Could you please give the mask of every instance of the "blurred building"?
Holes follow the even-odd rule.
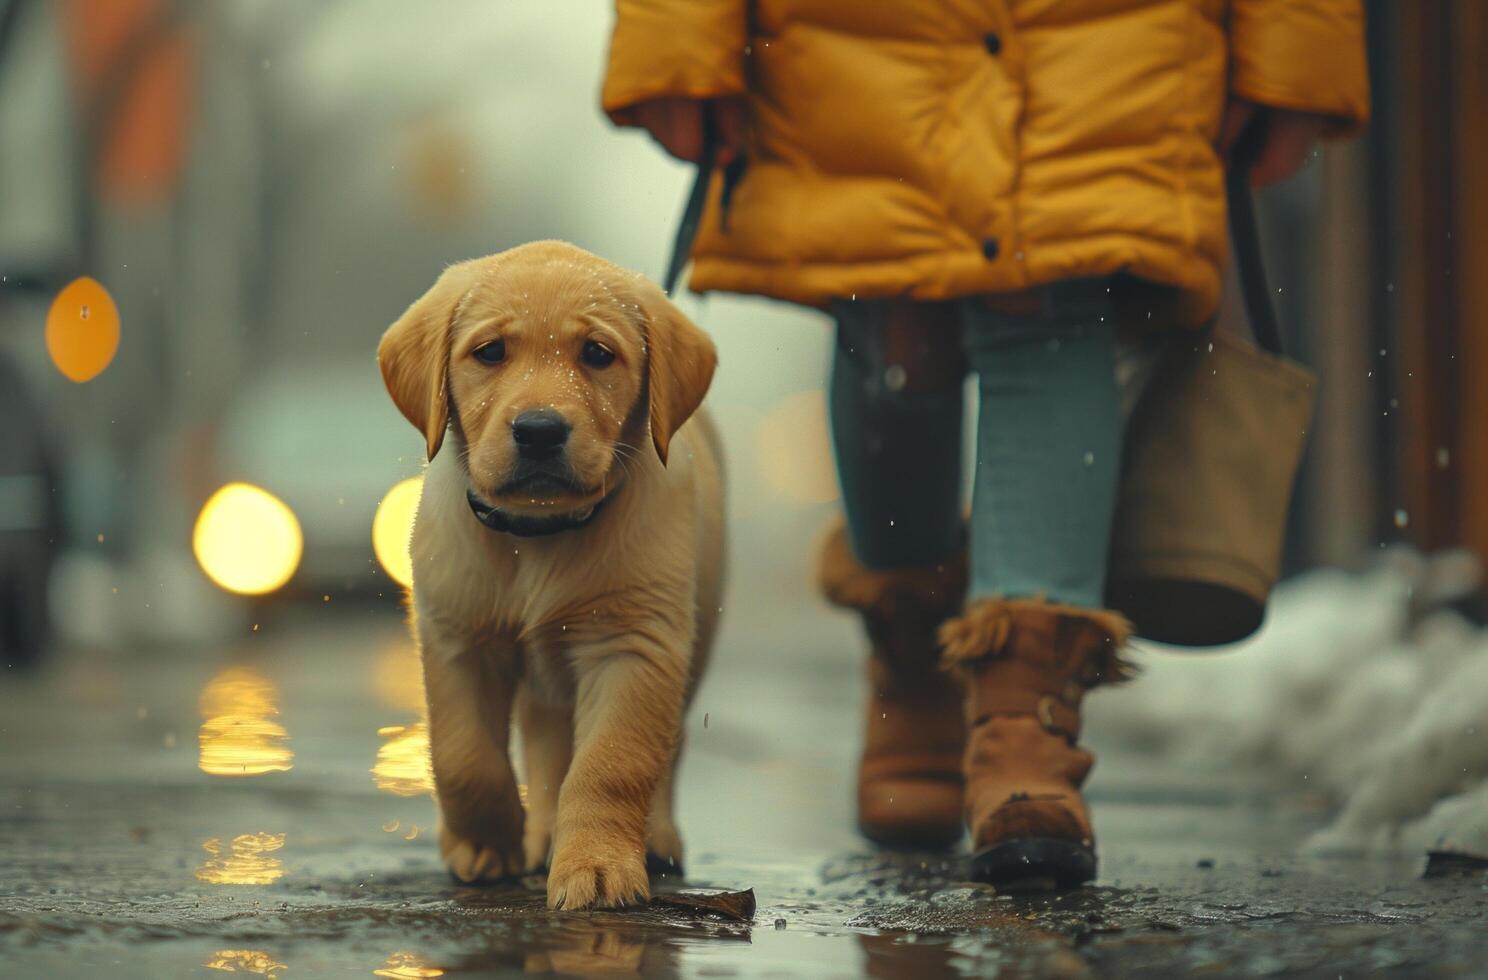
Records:
[[[1463,546],[1488,559],[1488,170],[1481,163],[1488,141],[1488,8],[1474,0],[1403,4],[1374,0],[1368,6],[1374,120],[1362,140],[1331,146],[1303,178],[1264,194],[1273,275],[1296,348],[1322,375],[1317,426],[1303,478],[1292,543],[1294,567],[1321,564],[1355,566],[1382,543],[1406,542],[1429,552]]]

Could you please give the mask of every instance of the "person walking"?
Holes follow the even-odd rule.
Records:
[[[1128,676],[1122,653],[1131,627],[1105,604],[1105,579],[1122,453],[1123,413],[1117,355],[1152,332],[1202,328],[1216,313],[1226,259],[1225,161],[1244,135],[1258,147],[1251,179],[1262,186],[1295,174],[1321,138],[1352,134],[1369,115],[1360,0],[768,0],[619,0],[601,102],[615,124],[645,129],[673,156],[695,162],[712,153],[727,175],[716,179],[694,248],[691,288],[761,295],[828,310],[837,325],[828,404],[846,522],[824,542],[819,581],[828,600],[860,613],[870,642],[870,698],[857,798],[860,831],[883,846],[948,847],[970,829],[976,878],[1003,885],[1036,879],[1070,887],[1095,878],[1097,852],[1082,788],[1094,759],[1078,742],[1084,693]],[[970,520],[962,505],[963,378],[973,371],[980,390]]]

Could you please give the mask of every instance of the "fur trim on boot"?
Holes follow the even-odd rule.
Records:
[[[982,659],[1006,656],[1013,647],[1014,631],[1037,632],[1046,642],[1019,644],[1020,655],[1038,659],[1052,669],[1061,669],[1061,658],[1077,657],[1085,662],[1086,687],[1122,683],[1135,676],[1136,668],[1121,656],[1133,632],[1133,626],[1118,613],[1106,610],[1093,610],[1030,599],[984,599],[971,603],[961,617],[946,621],[939,630],[943,666],[954,671]]]

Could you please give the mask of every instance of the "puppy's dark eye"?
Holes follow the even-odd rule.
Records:
[[[587,365],[597,368],[605,368],[614,362],[616,356],[614,352],[596,341],[590,341],[585,343],[581,353],[581,360]]]
[[[485,343],[472,352],[474,357],[480,362],[487,365],[494,365],[504,360],[506,352],[504,340],[496,340]]]

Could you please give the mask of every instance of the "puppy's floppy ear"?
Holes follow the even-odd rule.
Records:
[[[428,458],[432,460],[442,444],[448,420],[446,383],[452,322],[456,309],[475,281],[477,262],[471,261],[449,266],[432,287],[407,310],[384,334],[378,349],[378,361],[387,390],[398,409],[426,438]]]
[[[698,409],[710,385],[717,363],[716,350],[710,338],[694,324],[654,285],[646,284],[644,305],[647,318],[646,340],[648,355],[649,420],[653,444],[663,464],[667,461],[669,444],[673,435]]]

